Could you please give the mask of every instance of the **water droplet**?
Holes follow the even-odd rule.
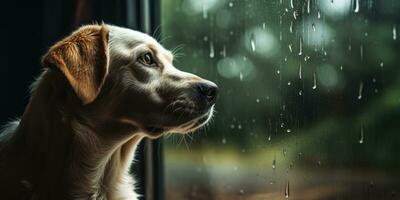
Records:
[[[360,45],[360,57],[361,61],[363,61],[364,55],[364,50],[363,45]]]
[[[292,44],[289,44],[288,47],[289,47],[289,51],[292,53],[293,52],[292,48]]]
[[[243,81],[243,73],[241,72],[240,71],[239,76],[240,81]]]
[[[266,23],[263,23],[262,25],[262,29],[265,30],[266,28]]]
[[[282,153],[284,157],[286,157],[287,151],[285,148],[283,148]]]
[[[397,38],[397,30],[396,25],[393,25],[392,34],[393,32],[393,40],[396,40]]]
[[[299,94],[298,92],[299,96],[302,96],[303,92],[302,90],[299,90]]]
[[[260,99],[257,98],[256,101],[258,104],[260,101]]]
[[[307,0],[307,12],[309,15],[310,11],[310,1],[312,0]]]
[[[233,2],[229,2],[229,7],[233,7]]]
[[[276,159],[275,156],[272,162],[272,169],[276,169]]]
[[[285,191],[285,199],[288,199],[290,194],[289,183],[289,181],[286,182]]]
[[[290,0],[290,6],[293,10],[294,6],[293,0]]]
[[[318,11],[317,14],[317,18],[320,19],[321,17],[320,11]]]
[[[302,38],[300,38],[299,43],[299,51],[298,55],[302,55],[303,53],[302,42]]]
[[[242,129],[242,125],[240,123],[238,126],[239,131],[240,130]]]
[[[297,18],[297,14],[298,15],[297,11],[293,11],[293,17],[296,21]]]
[[[208,41],[208,37],[206,36],[204,36],[203,39],[204,41]]]
[[[380,63],[380,67],[384,67],[384,62],[382,60]]]
[[[240,191],[239,191],[242,196],[245,192],[244,189],[240,189]]]
[[[312,30],[315,31],[316,31],[316,27],[315,23],[312,23]]]
[[[287,84],[289,87],[291,84],[290,80]]]
[[[207,9],[205,4],[204,3],[202,8],[203,10],[203,19],[207,19],[208,18],[208,14]]]
[[[363,86],[363,82],[360,82],[358,94],[358,99],[361,100],[362,98]]]
[[[214,50],[214,46],[213,42],[210,42],[210,51],[209,56],[210,58],[214,58],[215,55]]]
[[[343,66],[341,64],[340,69],[342,72],[343,70]]]
[[[298,74],[300,81],[302,78],[302,66],[300,62]]]
[[[253,32],[250,37],[250,42],[252,51],[255,52],[256,48],[255,41],[255,37]]]
[[[316,73],[314,71],[313,78],[313,85],[312,89],[315,90],[317,87],[316,77]]]
[[[354,12],[357,13],[359,12],[359,0],[355,0],[355,5]]]
[[[221,55],[224,57],[226,57],[226,47],[227,46],[223,45],[223,50],[222,48]]]
[[[268,141],[271,141],[271,135],[268,136]]]
[[[287,133],[291,133],[293,131],[291,129],[287,129],[286,131]]]
[[[361,126],[360,133],[360,137],[358,142],[360,143],[358,144],[363,144],[364,142],[364,128],[365,127]]]
[[[280,74],[280,70],[277,70],[277,74]]]
[[[226,138],[224,136],[222,139],[222,144],[226,144],[227,142]]]
[[[290,33],[293,33],[293,21],[291,21],[289,29]]]
[[[235,127],[234,123],[233,125],[232,123],[230,126],[231,129],[234,129]]]

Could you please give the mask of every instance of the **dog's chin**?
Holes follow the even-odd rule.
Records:
[[[200,128],[204,126],[210,121],[213,116],[214,110],[214,105],[207,110],[207,111],[192,119],[187,122],[180,125],[176,127],[171,128],[168,132],[171,133],[175,133],[184,134],[193,132]]]
[[[188,116],[188,119],[178,125],[174,126],[159,127],[151,126],[145,127],[146,131],[149,135],[151,137],[156,138],[166,133],[173,133],[184,134],[188,133],[193,132],[207,124],[211,119],[213,115],[214,110],[214,106],[212,106],[206,111],[202,113],[200,113],[196,116]]]

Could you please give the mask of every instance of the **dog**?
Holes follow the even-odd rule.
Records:
[[[205,125],[212,117],[218,91],[217,85],[196,75],[178,70],[173,65],[173,55],[149,35],[129,29],[106,24],[96,24],[83,26],[51,47],[42,59],[43,73],[32,85],[31,98],[20,120],[9,124],[0,135],[0,199],[20,199],[39,200],[48,199],[135,200],[139,195],[134,192],[134,181],[129,172],[136,146],[144,138],[157,138],[166,133],[189,133]]]

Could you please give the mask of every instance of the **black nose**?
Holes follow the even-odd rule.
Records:
[[[201,97],[205,99],[209,104],[214,104],[216,100],[218,92],[218,89],[217,85],[211,82],[206,82],[208,83],[198,83],[196,86],[196,88]]]

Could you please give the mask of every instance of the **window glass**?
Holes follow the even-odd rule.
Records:
[[[400,198],[400,68],[400,37],[398,33],[400,26],[400,1],[395,0],[170,0],[162,0],[162,44],[176,52],[175,66],[183,70],[192,72],[217,83],[221,89],[213,122],[205,128],[190,135],[174,135],[166,138],[164,151],[165,161],[166,200],[203,199],[231,200],[240,199],[396,199]]]

